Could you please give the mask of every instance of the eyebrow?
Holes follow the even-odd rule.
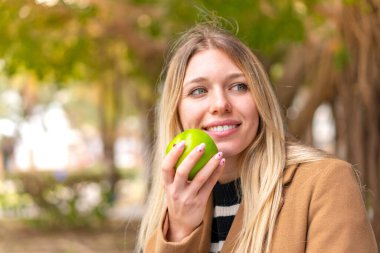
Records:
[[[184,83],[184,87],[185,86],[192,83],[197,83],[207,81],[207,78],[203,77],[197,77],[195,78],[190,80]],[[242,73],[232,73],[228,75],[225,79],[225,81],[238,78],[243,77],[245,77],[246,76]]]

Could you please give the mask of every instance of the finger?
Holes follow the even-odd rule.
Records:
[[[172,183],[174,179],[175,171],[174,169],[177,162],[182,153],[183,153],[185,145],[185,141],[182,141],[176,145],[168,154],[164,159],[162,166],[163,180],[165,185],[171,184]]]
[[[208,199],[213,189],[213,188],[219,179],[222,173],[225,166],[225,158],[222,158],[218,166],[213,172],[206,183],[200,189],[198,193],[199,198],[203,198]]]
[[[214,157],[209,160],[209,161],[202,170],[200,170],[193,180],[190,186],[190,190],[194,196],[197,195],[200,189],[206,185],[204,184],[210,183],[210,180],[216,169],[217,171],[218,167],[224,165],[225,160],[223,160],[223,154],[222,152],[218,152]]]
[[[196,163],[201,157],[204,153],[205,149],[205,145],[206,144],[202,143],[201,144],[194,148],[186,158],[185,158],[177,169],[174,178],[174,184],[178,187],[182,188],[186,186],[188,181],[188,176],[191,170],[195,165]]]

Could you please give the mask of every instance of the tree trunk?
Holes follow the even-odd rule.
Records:
[[[122,92],[120,91],[121,87],[119,80],[116,79],[111,81],[110,83],[103,83],[101,86],[101,90],[99,94],[100,98],[99,115],[100,119],[101,133],[103,144],[104,162],[107,172],[108,176],[108,180],[110,184],[109,199],[110,202],[113,202],[115,198],[115,193],[116,184],[119,179],[119,174],[116,167],[114,158],[115,156],[114,144],[117,137],[117,127],[118,119],[120,119],[121,109],[122,111],[121,100]]]
[[[361,178],[365,188],[364,195],[371,214],[372,223],[376,238],[378,243],[380,243],[380,173],[379,169],[380,161],[380,74],[380,2],[376,2],[368,0],[352,5],[344,5],[341,12],[338,21],[338,27],[346,44],[350,59],[349,63],[342,73],[342,82],[340,82],[338,87],[339,91],[338,94],[340,103],[339,108],[336,113],[341,115],[339,124],[342,128],[338,129],[339,138],[344,138],[347,145],[344,152],[338,150],[338,152],[346,153],[348,159],[359,170]]]

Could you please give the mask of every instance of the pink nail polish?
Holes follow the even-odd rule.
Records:
[[[205,144],[203,143],[202,143],[197,147],[197,151],[199,152],[203,152],[205,148]]]
[[[220,165],[223,166],[225,163],[225,158],[224,158],[220,161]]]
[[[185,141],[181,141],[180,143],[175,146],[175,148],[179,149],[184,147],[185,145]]]
[[[218,152],[214,157],[216,160],[220,160],[222,157],[223,153],[222,152]]]

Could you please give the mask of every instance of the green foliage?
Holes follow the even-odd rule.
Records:
[[[3,17],[0,21],[1,32],[0,57],[5,58],[5,70],[10,76],[19,71],[31,70],[41,79],[49,79],[59,81],[63,81],[70,77],[84,77],[84,73],[78,72],[78,64],[82,61],[87,58],[91,50],[91,41],[86,30],[82,28],[96,12],[94,8],[90,7],[82,9],[76,8],[70,8],[62,4],[52,7],[37,5],[32,1],[2,1],[0,5],[0,16]]]
[[[360,1],[358,0],[343,0],[343,3],[346,5],[353,5],[358,3]]]
[[[33,70],[40,79],[46,78],[64,83],[69,79],[77,79],[96,80],[109,71],[113,72],[127,62],[135,62],[131,66],[135,65],[137,61],[128,54],[128,42],[121,38],[108,36],[107,25],[111,22],[105,9],[97,5],[80,6],[72,5],[67,5],[62,2],[54,6],[37,5],[34,1],[10,0],[0,1],[0,57],[6,60],[5,70],[10,75],[26,69]],[[284,51],[290,43],[302,41],[305,35],[304,18],[308,11],[319,1],[292,1],[288,0],[264,1],[249,1],[243,0],[228,2],[218,0],[202,1],[178,1],[168,0],[162,1],[136,0],[131,2],[137,7],[157,6],[163,14],[155,17],[145,16],[152,21],[148,21],[144,27],[133,28],[148,33],[154,43],[153,38],[161,38],[167,40],[169,36],[182,31],[197,22],[215,15],[225,18],[230,25],[239,30],[238,35],[263,57],[270,58]],[[125,17],[114,16],[115,22],[122,24]],[[117,1],[110,1],[109,6]],[[122,52],[115,48],[123,48]],[[150,77],[151,81],[158,77]],[[138,72],[142,77],[145,73]],[[146,62],[147,65],[155,63]]]
[[[337,70],[342,70],[346,68],[344,67],[347,67],[351,60],[350,54],[348,49],[344,44],[340,44],[334,54],[334,64]]]
[[[23,211],[22,210],[31,205],[33,202],[32,198],[27,194],[19,192],[18,191],[16,187],[16,185],[17,181],[5,180],[1,181],[0,182],[0,208],[3,214],[9,213],[13,213],[17,215],[22,216]]]
[[[25,172],[13,174],[6,180],[8,187],[0,185],[0,210],[14,213],[15,215],[24,216],[25,210],[32,207],[36,207],[38,211],[38,215],[24,220],[29,224],[43,228],[48,228],[95,227],[101,225],[106,219],[107,210],[112,206],[114,197],[110,191],[110,186],[106,180],[107,175],[100,170],[87,170],[84,172],[79,172],[68,174],[64,172]],[[122,178],[133,180],[137,175],[137,170],[130,170],[121,174]],[[11,188],[7,191],[3,190]]]
[[[210,1],[195,1],[191,3],[184,1],[169,1],[169,6],[167,10],[167,15],[169,16],[173,30],[182,31],[196,20],[208,19],[215,15],[225,18],[227,25],[238,31],[237,35],[255,50],[259,50],[259,54],[266,57],[270,57],[285,49],[290,43],[298,42],[304,39],[305,34],[302,15],[296,11],[293,1],[236,1],[229,3],[217,0]]]

